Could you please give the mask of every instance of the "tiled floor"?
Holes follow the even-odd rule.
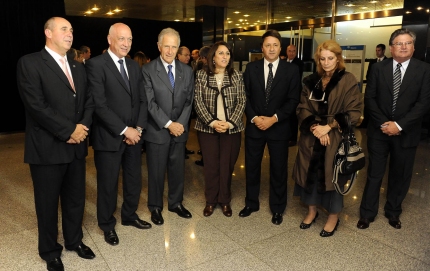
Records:
[[[345,197],[345,207],[340,217],[341,223],[334,236],[322,239],[319,234],[328,215],[320,210],[320,216],[309,230],[300,230],[299,225],[307,210],[292,193],[293,182],[288,179],[288,204],[283,223],[279,226],[273,225],[268,205],[268,157],[264,158],[261,193],[261,210],[246,218],[239,218],[238,213],[244,205],[245,189],[244,159],[243,146],[235,170],[232,187],[233,198],[232,202],[233,216],[227,219],[218,207],[212,217],[204,217],[202,213],[205,204],[202,168],[193,163],[201,157],[194,153],[186,162],[186,178],[184,204],[193,214],[193,218],[188,220],[167,211],[167,205],[163,214],[166,223],[161,226],[154,226],[149,230],[139,230],[133,227],[115,226],[121,243],[114,247],[106,243],[96,221],[96,177],[92,149],[87,160],[87,198],[84,221],[84,242],[97,254],[94,260],[85,260],[78,257],[75,252],[63,251],[62,258],[66,270],[92,271],[121,270],[306,270],[430,270],[430,172],[429,145],[426,140],[422,140],[417,153],[412,184],[403,206],[402,229],[396,230],[389,226],[386,219],[380,214],[367,230],[357,230],[358,208],[365,182],[366,170],[361,171],[356,185],[351,193]],[[23,163],[23,133],[0,134],[0,270],[10,271],[17,270],[46,270],[45,262],[39,258],[37,250],[37,230],[32,188],[28,165]],[[147,186],[146,163],[144,158],[143,166],[143,187],[138,213],[143,220],[150,221],[150,214],[146,206],[147,198]],[[187,144],[188,149],[195,150],[199,149],[194,129]],[[297,147],[291,147],[289,158],[289,174],[293,165]],[[357,136],[365,150],[365,129],[357,129]],[[385,199],[385,181],[381,193],[381,200]],[[118,204],[122,204],[121,185]],[[115,216],[120,220],[118,210]]]

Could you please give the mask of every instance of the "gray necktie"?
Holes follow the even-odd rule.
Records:
[[[398,63],[396,68],[394,72],[393,79],[393,96],[392,111],[392,115],[394,118],[394,114],[396,107],[396,105],[398,97],[401,84],[401,71],[400,69],[402,65],[400,64],[402,63]]]
[[[129,90],[130,90],[130,83],[128,78],[123,64],[123,60],[122,59],[118,60],[118,61],[120,65],[120,71],[121,75],[123,78]]]

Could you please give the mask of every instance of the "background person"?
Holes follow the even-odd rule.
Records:
[[[26,55],[20,58],[17,65],[17,79],[18,89],[26,111],[26,120],[24,162],[29,164],[34,190],[34,197],[38,229],[38,246],[39,256],[47,262],[47,270],[65,270],[61,258],[63,246],[58,243],[58,211],[61,210],[63,236],[66,249],[74,251],[82,258],[91,259],[95,257],[93,251],[82,242],[83,234],[82,225],[85,203],[85,185],[87,146],[87,134],[92,120],[93,106],[91,97],[87,87],[87,79],[84,66],[66,56],[67,52],[71,47],[73,40],[73,29],[70,23],[66,19],[59,17],[52,17],[44,25],[45,41],[45,47],[39,52]],[[59,210],[59,200],[62,204]]]
[[[231,203],[231,183],[233,170],[239,154],[241,143],[241,132],[245,129],[242,119],[246,102],[242,73],[233,69],[234,60],[232,50],[227,43],[221,41],[214,44],[209,51],[207,58],[211,60],[205,68],[197,72],[195,87],[195,105],[197,116],[195,127],[201,148],[205,155],[205,161],[206,165],[203,170],[205,178],[205,191],[206,205],[203,211],[204,216],[211,216],[217,204],[220,204],[223,214],[228,217],[232,216]]]
[[[114,214],[117,208],[119,170],[122,169],[123,201],[121,208],[121,224],[127,226],[133,226],[139,229],[151,229],[151,224],[140,219],[136,213],[138,206],[142,187],[141,160],[141,154],[142,134],[147,125],[147,100],[144,92],[143,77],[139,66],[136,61],[126,57],[131,48],[132,42],[132,31],[125,23],[115,23],[110,27],[107,39],[109,46],[108,51],[87,61],[86,65],[90,90],[93,95],[96,107],[91,135],[94,152],[94,160],[97,172],[97,218],[99,227],[104,233],[104,240],[111,245],[116,245],[120,242],[115,230],[116,220]]]
[[[362,104],[358,83],[354,75],[346,71],[341,48],[334,40],[328,40],[319,45],[314,55],[317,68],[317,72],[303,79],[304,86],[301,95],[301,101],[297,108],[297,114],[300,125],[300,136],[298,144],[298,151],[293,170],[293,179],[296,183],[294,195],[299,196],[302,202],[308,206],[308,213],[299,228],[308,229],[318,216],[317,207],[322,206],[329,214],[326,224],[320,234],[321,238],[333,235],[339,223],[338,215],[343,207],[343,196],[337,193],[332,183],[333,175],[333,160],[342,137],[338,129],[338,125],[334,118],[335,114],[348,114],[353,127],[361,115],[360,109]]]

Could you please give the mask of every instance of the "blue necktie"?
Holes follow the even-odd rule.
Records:
[[[123,60],[121,59],[117,61],[120,63],[120,71],[121,75],[123,78],[129,90],[130,90],[130,83],[128,78],[123,64]]]
[[[175,83],[174,78],[172,71],[172,65],[168,65],[168,70],[169,68],[168,74],[171,85],[174,90]]]

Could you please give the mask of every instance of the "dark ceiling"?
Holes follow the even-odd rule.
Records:
[[[65,0],[66,10],[66,14],[70,16],[84,16],[121,18],[123,17],[153,20],[172,21],[176,20],[189,22],[195,21],[199,21],[203,18],[195,18],[195,8],[201,6],[207,6],[226,7],[226,12],[227,24],[226,29],[239,28],[242,26],[251,26],[257,24],[261,25],[265,24],[267,16],[269,19],[269,23],[279,23],[289,21],[296,21],[327,17],[331,17],[332,13],[332,1],[330,0],[255,0]],[[378,1],[362,0],[352,0],[348,1],[337,1],[337,15],[341,15],[375,11],[379,11],[397,9],[403,8],[403,0],[382,0]],[[85,12],[96,6],[100,9],[92,14],[85,14]],[[114,15],[106,15],[108,11],[113,11]],[[115,13],[115,8],[122,11]],[[234,11],[241,12],[235,15]],[[265,11],[270,9],[270,13]]]

